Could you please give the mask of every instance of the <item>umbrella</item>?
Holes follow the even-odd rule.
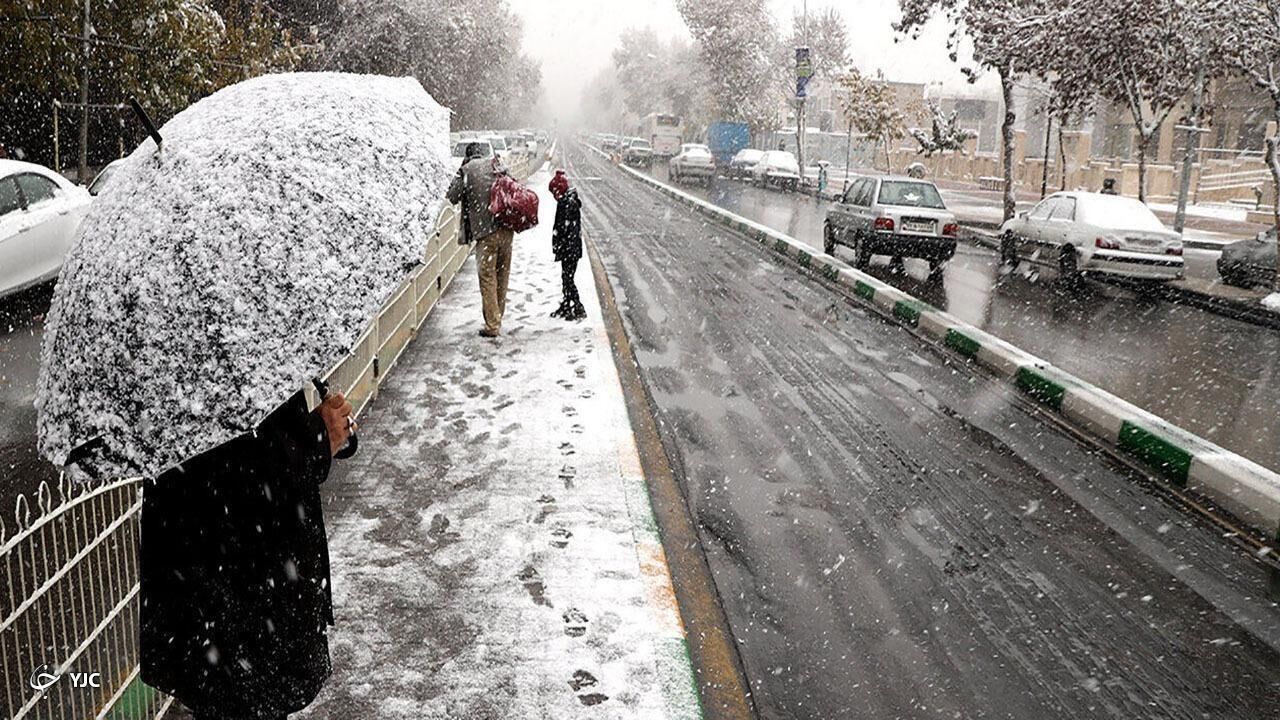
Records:
[[[59,276],[44,338],[36,401],[40,452],[53,463],[96,477],[153,476],[253,429],[273,410],[342,360],[411,268],[422,261],[452,175],[448,146],[449,114],[413,79],[326,73],[267,75],[230,86],[186,108],[162,127],[160,147],[149,139],[122,162],[111,184],[90,209]]]

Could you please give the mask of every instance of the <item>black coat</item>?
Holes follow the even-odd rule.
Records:
[[[323,420],[308,412],[301,392],[265,420],[256,434],[243,436],[199,456],[144,485],[140,551],[141,635],[141,677],[150,685],[174,694],[191,709],[241,718],[275,718],[301,709],[312,701],[330,672],[326,627],[333,622],[328,553],[319,492],[332,464]]]
[[[576,261],[582,257],[581,222],[580,209],[582,204],[575,189],[571,189],[557,201],[552,237],[552,247],[555,260],[559,262]]]

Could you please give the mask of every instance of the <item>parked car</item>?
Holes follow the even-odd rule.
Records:
[[[619,149],[621,138],[617,135],[605,133],[601,141],[601,149],[607,152]]]
[[[506,139],[502,136],[490,136],[485,138],[491,146],[495,155],[505,164],[509,164],[511,159],[512,151],[507,144]]]
[[[1030,210],[1006,222],[1001,229],[1001,256],[1006,263],[1015,264],[1021,259],[1056,266],[1064,278],[1073,279],[1082,272],[1096,272],[1141,279],[1170,280],[1181,278],[1184,272],[1183,247],[1180,234],[1166,228],[1151,210],[1140,201],[1122,196],[1087,192],[1060,192],[1047,198]]]
[[[639,138],[633,138],[626,148],[623,153],[623,159],[628,165],[648,167],[652,164],[653,154],[653,150],[649,141]]]
[[[1275,228],[1259,234],[1254,238],[1238,241],[1225,246],[1217,262],[1217,268],[1222,281],[1227,284],[1247,288],[1260,285],[1270,287],[1274,285],[1277,260],[1277,232]]]
[[[669,171],[670,179],[674,182],[681,183],[691,180],[700,180],[709,185],[715,173],[715,163],[710,149],[705,144],[687,143],[681,145],[680,153],[673,157],[669,164]]]
[[[464,139],[455,143],[451,153],[455,169],[460,168],[464,162],[465,158],[465,154],[467,146],[473,143],[479,143],[483,151],[483,157],[493,157],[495,153],[491,144],[488,140],[482,139]]]
[[[102,169],[98,173],[90,183],[87,188],[90,195],[95,196],[99,195],[109,182],[111,177],[119,168],[124,159],[118,159],[111,162]]]
[[[873,255],[920,258],[928,261],[932,272],[937,272],[955,253],[959,229],[954,215],[948,211],[935,185],[931,182],[900,176],[855,178],[828,212],[824,227],[824,251],[833,255],[838,244],[854,249],[856,267],[865,267]]]
[[[0,159],[0,295],[6,295],[56,277],[78,228],[92,201],[92,196],[83,188],[76,186],[56,172],[38,165],[19,161]]]
[[[732,159],[727,170],[729,177],[733,178],[742,179],[750,178],[753,170],[765,153],[764,151],[750,148],[746,148],[736,153]]]
[[[800,171],[798,161],[793,153],[787,151],[776,150],[765,152],[753,167],[751,173],[752,181],[761,187],[767,187],[772,186],[793,191],[799,187],[800,179]]]

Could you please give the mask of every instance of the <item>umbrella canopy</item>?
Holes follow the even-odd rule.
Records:
[[[149,140],[127,157],[88,213],[59,277],[44,339],[36,402],[40,453],[57,465],[73,465],[93,477],[152,476],[251,430],[274,409],[345,357],[375,314],[414,265],[422,261],[451,177],[447,114],[414,79],[323,73],[264,75],[226,88],[188,107],[163,126],[160,150]]]

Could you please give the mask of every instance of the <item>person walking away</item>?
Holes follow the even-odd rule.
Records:
[[[581,202],[576,190],[571,187],[564,170],[556,170],[548,188],[557,202],[552,235],[552,247],[554,259],[562,265],[562,302],[551,316],[573,321],[587,317],[574,281],[577,265],[582,256],[581,223],[580,211]]]
[[[484,325],[479,334],[485,337],[496,337],[500,336],[509,282],[512,248],[514,233],[502,227],[489,209],[490,193],[497,172],[506,172],[497,167],[497,160],[483,157],[483,147],[476,142],[466,148],[464,164],[459,170],[446,194],[449,203],[461,204],[463,227],[461,242],[475,243]]]
[[[328,477],[332,458],[346,442],[352,429],[351,406],[340,394],[331,395],[315,412],[308,412],[305,396],[299,392],[265,419],[256,430],[206,452],[144,483],[140,551],[140,671],[143,682],[176,696],[200,720],[280,720],[310,704],[331,672],[326,628],[333,623],[328,550],[318,485]]]
[[[1106,195],[1117,195],[1118,193],[1115,186],[1117,181],[1113,178],[1105,178],[1100,193]]]

